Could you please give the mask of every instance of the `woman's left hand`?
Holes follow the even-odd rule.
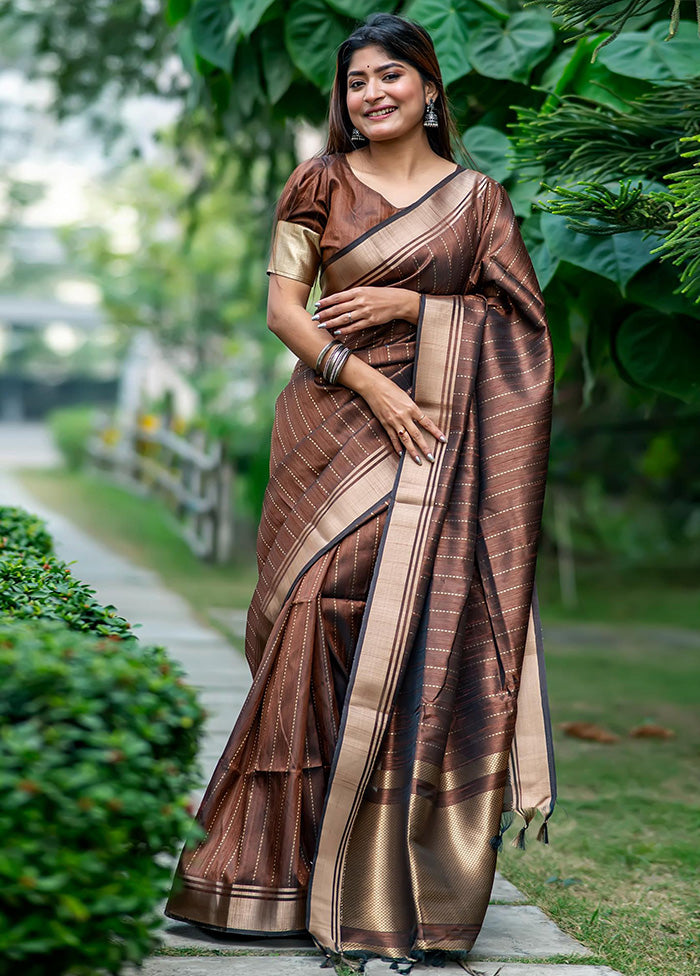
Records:
[[[344,336],[370,327],[382,325],[394,319],[401,319],[417,324],[420,304],[420,294],[408,289],[389,287],[357,287],[322,298],[317,304],[316,314],[312,317],[319,327],[325,328],[334,335]]]

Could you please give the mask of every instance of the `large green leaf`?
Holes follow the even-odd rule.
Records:
[[[287,48],[294,62],[301,71],[324,92],[329,91],[333,81],[337,48],[347,38],[348,31],[342,19],[321,0],[295,0],[290,9],[285,20],[285,35]]]
[[[592,99],[596,102],[625,110],[629,109],[628,101],[633,99],[651,89],[651,83],[634,78],[629,78],[614,74],[598,60],[591,62],[592,52],[601,39],[602,35],[596,35],[591,38],[581,38],[573,49],[567,47],[547,65],[542,75],[539,88],[562,95],[571,93]]]
[[[500,182],[504,181],[513,169],[513,163],[509,156],[510,146],[510,141],[507,135],[501,131],[486,125],[477,125],[466,130],[462,136],[463,143],[476,164],[476,168]]]
[[[468,73],[471,68],[468,51],[471,37],[484,20],[492,20],[474,0],[451,0],[450,4],[442,0],[413,0],[403,12],[402,16],[419,23],[429,31],[433,40],[440,65],[443,80],[446,85]],[[499,22],[493,19],[494,25]]]
[[[244,36],[249,36],[259,24],[261,18],[265,12],[272,4],[275,0],[229,0],[239,28]]]
[[[559,262],[559,256],[551,251],[541,228],[541,213],[536,213],[524,220],[521,226],[521,233],[536,272],[541,291],[545,289],[555,275]]]
[[[276,104],[289,87],[294,76],[294,66],[288,54],[284,43],[283,22],[277,19],[261,26],[258,30],[257,35],[260,40],[263,76],[268,97],[271,104]]]
[[[214,65],[228,71],[230,70],[238,36],[230,0],[196,0],[189,17],[192,40],[198,54]]]
[[[668,32],[668,23],[666,19],[652,25],[647,31],[623,33],[611,43],[600,50],[597,59],[611,71],[619,75],[657,82],[671,80],[680,80],[700,75],[700,44],[696,24],[685,20],[680,22],[676,35],[670,41],[663,41]]]
[[[395,8],[399,5],[395,0],[327,0],[328,5],[339,12],[358,21],[363,20],[371,14],[377,12],[394,12]]]
[[[551,252],[561,259],[600,275],[616,283],[624,295],[626,284],[637,271],[655,259],[650,250],[660,242],[658,236],[643,238],[641,230],[598,237],[576,232],[567,227],[567,217],[544,212],[541,217],[541,225],[544,238]]]
[[[554,29],[547,15],[536,11],[522,11],[515,14],[505,22],[482,18],[481,25],[471,35],[469,41],[469,58],[473,68],[481,74],[491,78],[508,79],[526,83],[532,69],[548,55],[554,43]]]
[[[612,345],[614,356],[631,380],[641,385],[676,397],[688,403],[700,403],[700,375],[696,366],[700,360],[700,330],[696,321],[681,318],[661,315],[655,310],[643,309],[634,313],[624,321],[614,335]]]
[[[192,0],[167,0],[166,9],[166,21],[172,26],[178,23],[186,17],[192,5]]]

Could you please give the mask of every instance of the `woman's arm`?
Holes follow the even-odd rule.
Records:
[[[406,448],[417,463],[422,463],[414,445],[432,462],[432,449],[421,428],[444,442],[444,434],[427,415],[423,415],[414,401],[389,378],[355,356],[350,355],[336,380],[362,396],[384,427],[397,454]],[[311,287],[303,282],[273,273],[269,275],[267,325],[299,359],[313,369],[319,354],[328,341],[328,331],[319,328],[305,309]],[[399,436],[399,430],[406,432]]]

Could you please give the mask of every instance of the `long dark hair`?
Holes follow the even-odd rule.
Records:
[[[351,141],[352,126],[346,104],[349,63],[354,52],[370,45],[381,47],[391,58],[406,62],[417,70],[425,82],[432,82],[438,90],[434,105],[439,121],[438,128],[425,128],[431,148],[436,154],[456,163],[455,153],[473,165],[461,142],[456,125],[450,111],[433,42],[428,32],[421,25],[392,14],[379,13],[369,16],[340,46],[337,53],[336,70],[329,104],[329,132],[324,154],[345,153],[357,148]]]

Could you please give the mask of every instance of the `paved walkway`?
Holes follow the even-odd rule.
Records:
[[[9,440],[0,424],[0,504],[22,505],[47,519],[60,557],[71,562],[74,574],[94,587],[101,602],[112,603],[130,622],[143,624],[137,633],[147,642],[165,644],[172,656],[181,662],[210,716],[202,744],[201,763],[205,778],[200,795],[222,751],[249,686],[249,672],[240,649],[232,646],[214,630],[199,623],[182,598],[166,589],[154,573],[137,566],[95,541],[63,517],[47,509],[28,495],[11,472],[11,466],[38,464],[49,461],[50,446],[40,428],[25,432],[21,446],[15,436],[13,451],[6,450]],[[608,968],[584,964],[590,951],[562,931],[510,883],[497,875],[486,919],[468,962],[474,971],[487,976],[609,976],[620,976]],[[215,938],[191,926],[167,919],[162,932],[165,955],[149,959],[139,972],[146,976],[310,976],[317,973],[323,958],[308,939]],[[394,976],[388,964],[375,959],[366,965],[369,976]],[[461,966],[452,962],[442,972],[465,973]],[[427,966],[415,965],[413,973],[428,972]],[[219,952],[217,956],[195,955],[199,952]]]

